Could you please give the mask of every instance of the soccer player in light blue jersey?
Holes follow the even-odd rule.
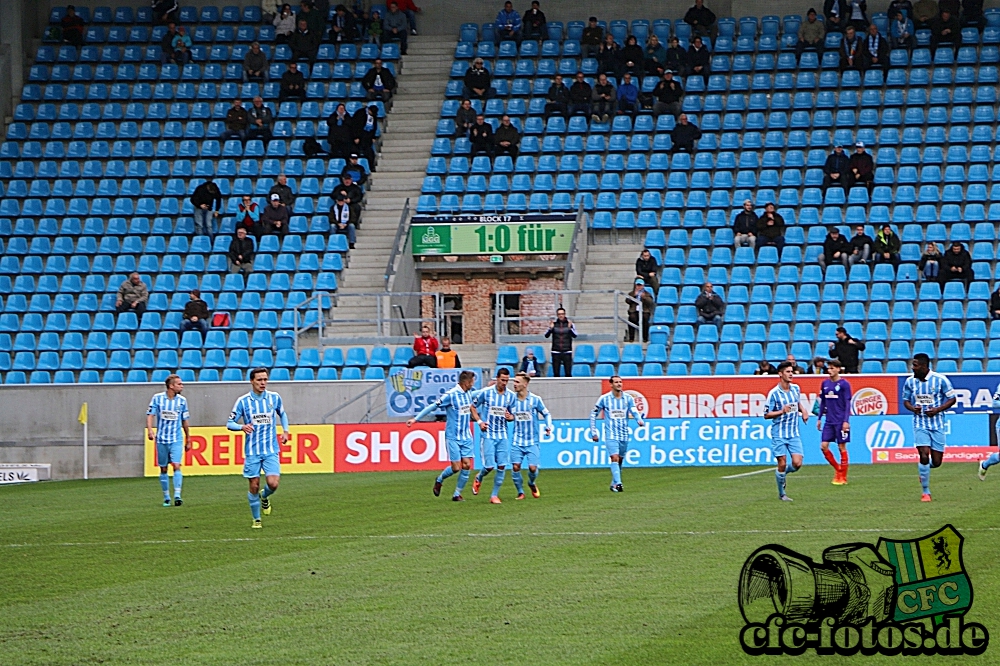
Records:
[[[189,431],[189,413],[186,398],[181,395],[184,387],[181,378],[175,374],[171,374],[165,379],[166,391],[154,395],[148,408],[146,421],[148,438],[156,444],[157,464],[160,468],[159,480],[164,497],[163,507],[171,506],[169,489],[168,464],[173,466],[174,506],[181,506],[183,502],[181,497],[182,479],[182,459],[183,451],[190,450]],[[183,429],[183,439],[180,433]]]
[[[411,427],[419,419],[442,407],[446,409],[446,424],[445,435],[451,464],[442,471],[436,479],[433,488],[434,495],[439,497],[443,481],[454,474],[459,474],[452,501],[465,501],[461,494],[470,475],[473,455],[473,437],[470,424],[481,420],[475,407],[472,403],[473,394],[471,390],[475,382],[475,373],[465,370],[460,373],[458,384],[434,401],[430,402],[415,416],[406,422],[407,427]]]
[[[516,397],[511,410],[514,421],[514,431],[512,451],[512,478],[518,493],[516,499],[521,500],[525,498],[521,470],[523,463],[528,462],[528,485],[533,497],[540,498],[540,492],[537,482],[540,458],[538,431],[535,420],[536,414],[545,420],[545,430],[547,435],[551,435],[553,427],[550,413],[539,396],[528,391],[530,377],[525,372],[520,372],[515,375],[514,386]]]
[[[986,460],[981,461],[978,465],[978,476],[981,481],[985,481],[988,468],[1000,462],[1000,454],[996,453],[992,453]],[[1000,409],[1000,385],[999,383],[993,394],[993,402],[992,406],[994,410]],[[997,441],[1000,442],[1000,420],[998,420],[995,426],[997,437]]]
[[[252,528],[261,529],[261,513],[268,516],[271,512],[270,496],[276,492],[280,478],[280,446],[288,441],[290,432],[287,415],[284,409],[281,397],[278,393],[267,391],[268,373],[267,368],[255,368],[250,372],[251,391],[238,399],[227,423],[227,429],[244,433],[244,457],[245,461],[243,475],[249,482],[248,500],[253,518]],[[265,488],[260,491],[260,475],[263,470],[266,483]],[[283,432],[277,433],[276,421],[280,423]]]
[[[497,469],[493,490],[490,499],[490,503],[500,503],[498,493],[504,480],[506,467],[510,460],[510,448],[507,435],[507,424],[514,419],[510,411],[515,399],[513,392],[506,388],[511,374],[507,368],[500,368],[497,372],[494,384],[474,393],[472,400],[479,414],[485,414],[485,418],[479,421],[481,432],[481,464],[480,469],[473,482],[473,494],[478,495],[483,480],[493,469]]]
[[[779,384],[769,392],[766,400],[764,418],[775,422],[771,425],[772,451],[777,463],[776,478],[779,497],[781,501],[793,501],[785,492],[786,475],[798,471],[802,464],[804,450],[800,436],[798,420],[800,415],[803,422],[807,422],[810,414],[800,400],[800,390],[798,385],[792,383],[795,367],[792,362],[786,361],[778,365]]]
[[[632,396],[624,393],[622,377],[616,375],[610,378],[612,390],[599,398],[590,416],[591,439],[597,443],[600,439],[595,420],[603,413],[605,424],[605,448],[609,457],[612,480],[610,488],[611,492],[624,492],[621,477],[621,463],[627,453],[630,436],[628,422],[629,416],[634,416],[639,426],[643,426],[644,422]]]
[[[921,502],[931,502],[931,497],[929,486],[930,470],[941,465],[946,444],[944,412],[954,406],[957,401],[953,387],[947,377],[941,374],[931,371],[929,355],[919,353],[914,355],[911,364],[913,375],[905,380],[902,393],[903,406],[913,413],[914,441],[920,457],[918,469],[922,490]]]

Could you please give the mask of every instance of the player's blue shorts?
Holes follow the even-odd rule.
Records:
[[[157,466],[164,467],[171,463],[178,464],[182,464],[183,448],[183,441],[167,442],[163,442],[157,441],[156,445],[157,457]]]
[[[801,439],[800,437],[784,438],[772,437],[772,452],[775,457],[784,456],[788,456],[796,454],[803,455],[804,451]]]
[[[480,463],[480,468],[493,468],[499,466],[506,466],[510,461],[510,449],[508,441],[504,439],[484,438],[480,440],[482,459]]]
[[[944,432],[939,430],[930,430],[914,428],[914,439],[916,447],[928,446],[935,451],[944,452],[946,445],[946,436]]]
[[[540,458],[540,448],[537,444],[525,447],[517,446],[511,447],[511,463],[529,467],[533,466],[538,467]]]
[[[259,477],[262,470],[266,476],[280,475],[280,461],[277,453],[262,455],[251,455],[246,457],[244,466],[243,475],[246,478],[250,478]]]
[[[612,440],[605,440],[604,444],[610,463],[610,456],[617,455],[623,459],[628,450],[629,441]]]
[[[448,440],[447,444],[449,453],[449,458],[451,462],[457,462],[464,458],[473,458],[474,454],[473,447],[473,439],[457,442]]]
[[[841,423],[831,423],[827,422],[824,425],[821,437],[821,442],[836,442],[839,444],[847,444],[850,440],[850,431],[844,432]]]

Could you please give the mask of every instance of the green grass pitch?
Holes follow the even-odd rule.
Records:
[[[509,477],[496,507],[467,489],[465,503],[447,501],[455,482],[448,480],[441,498],[431,496],[432,473],[286,475],[262,531],[251,530],[245,482],[237,477],[187,477],[183,508],[163,508],[156,478],[47,483],[0,488],[0,662],[12,664],[704,664],[900,663],[906,657],[748,657],[739,648],[738,574],[745,558],[760,545],[777,542],[818,560],[822,549],[838,543],[921,536],[951,522],[966,537],[964,556],[976,596],[968,617],[994,632],[992,646],[981,657],[922,657],[923,663],[1000,663],[1000,580],[998,576],[1000,473],[980,484],[971,465],[953,464],[932,472],[933,504],[922,504],[915,465],[853,466],[850,486],[833,487],[829,467],[808,467],[788,479],[793,503],[778,502],[772,473],[727,480],[720,477],[747,469],[624,469],[625,494],[609,493],[607,470],[541,471],[541,498],[515,502]]]

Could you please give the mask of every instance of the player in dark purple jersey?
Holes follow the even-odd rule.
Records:
[[[848,459],[847,444],[850,439],[850,427],[849,420],[852,402],[852,389],[848,381],[841,378],[842,363],[838,360],[834,359],[828,362],[827,372],[830,378],[823,381],[820,391],[820,408],[817,429],[821,430],[821,447],[824,456],[835,470],[833,485],[847,485]],[[829,447],[834,440],[838,445],[841,459],[839,464]]]

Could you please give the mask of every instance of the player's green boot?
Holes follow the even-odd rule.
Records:
[[[263,515],[271,515],[271,507],[269,498],[263,495],[263,490],[260,494],[261,500],[261,511]]]
[[[262,529],[262,523],[260,519],[257,519],[253,521],[252,526],[253,529]]]
[[[172,506],[171,500],[169,498],[165,498],[162,505],[164,507],[168,507]]]

